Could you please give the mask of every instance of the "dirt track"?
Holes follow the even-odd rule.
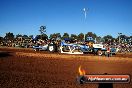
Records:
[[[119,54],[117,55],[109,58],[96,56],[90,55],[68,55],[56,53],[40,52],[35,52],[29,49],[22,49],[4,48],[0,48],[0,88],[98,88],[98,84],[87,84],[81,85],[77,83],[76,78],[78,75],[78,67],[81,65],[83,69],[85,69],[87,74],[101,74],[105,73],[112,74],[130,74],[132,77],[132,54],[123,54],[125,55]],[[132,88],[132,82],[129,84],[113,84],[114,88]]]

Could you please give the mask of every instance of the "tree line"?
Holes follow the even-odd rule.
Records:
[[[97,36],[95,33],[91,32],[87,32],[86,34],[82,33],[81,33],[77,35],[78,34],[73,34],[65,33],[62,35],[59,33],[54,33],[49,35],[49,38],[48,35],[46,33],[46,26],[41,26],[39,32],[40,30],[40,34],[36,35],[37,40],[38,39],[45,40],[52,39],[56,40],[58,39],[62,40],[67,38],[73,40],[82,41],[86,40],[87,37],[91,37],[98,42],[106,42],[104,43],[113,42],[125,42],[129,43],[127,42],[132,42],[132,36],[122,35],[124,34],[120,33],[117,38],[112,37],[114,36],[109,35],[103,36],[105,37]],[[12,41],[17,38],[20,37],[25,38],[23,39],[29,38],[33,38],[33,35],[28,35],[30,36],[26,35],[22,35],[20,34],[14,35],[13,33],[9,32],[3,37],[0,37],[0,42],[5,41],[3,40],[8,40]]]

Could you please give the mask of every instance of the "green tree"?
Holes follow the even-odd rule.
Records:
[[[129,42],[132,46],[132,36],[130,36]]]
[[[47,40],[48,38],[49,37],[45,34],[41,34],[43,35],[38,35],[36,36],[37,40],[39,39],[43,40]]]
[[[58,39],[61,39],[61,34],[60,33],[56,33]]]
[[[3,37],[0,37],[0,43],[3,42]]]
[[[107,35],[103,37],[104,41],[107,42],[112,42],[114,38],[110,35]]]
[[[29,37],[26,35],[21,36],[25,39],[27,39]]]
[[[40,31],[41,36],[40,34],[41,39],[40,37],[40,39],[44,40],[48,39],[48,36],[46,34],[46,26],[41,26],[39,31]]]
[[[81,32],[78,36],[78,40],[83,41],[84,39],[84,34],[82,33]]]
[[[102,39],[101,36],[97,36],[99,37],[96,37],[96,42],[100,43],[101,41],[102,43]]]
[[[71,34],[71,37],[69,37],[73,40],[78,39],[78,36],[75,34]]]
[[[41,37],[42,40],[47,40],[48,38],[49,37],[45,34],[42,34]]]
[[[7,41],[8,40],[13,41],[14,39],[14,34],[10,32],[9,32],[5,34],[7,35],[4,37]]]
[[[92,37],[94,40],[97,36],[95,33],[89,32],[85,35],[85,39],[88,37]]]
[[[55,39],[56,40],[61,38],[61,34],[59,33],[53,33],[55,34],[50,34],[50,39]]]
[[[46,26],[41,26],[39,32],[40,30],[41,35],[44,34],[45,34],[46,30]]]
[[[39,40],[37,39],[41,39],[41,35],[36,35],[36,39]]]
[[[23,39],[23,35],[19,34],[17,34],[15,40],[18,41],[22,41]]]
[[[62,39],[69,38],[69,34],[68,33],[64,33],[62,37]]]
[[[21,34],[17,34],[16,37],[16,38],[21,37],[23,36]]]
[[[29,35],[29,38],[33,38],[33,35]]]
[[[120,35],[120,38],[123,43],[128,41],[128,37],[125,35]]]
[[[52,39],[53,38],[53,34],[50,34],[49,38]]]

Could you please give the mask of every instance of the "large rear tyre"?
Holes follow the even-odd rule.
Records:
[[[55,44],[49,44],[48,47],[48,51],[51,52],[56,52],[57,50],[57,48]]]

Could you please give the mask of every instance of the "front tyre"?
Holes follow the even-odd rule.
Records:
[[[98,50],[97,53],[97,55],[102,56],[103,54],[104,53],[100,50]]]
[[[40,50],[38,49],[34,49],[35,52],[36,50],[36,52]]]

